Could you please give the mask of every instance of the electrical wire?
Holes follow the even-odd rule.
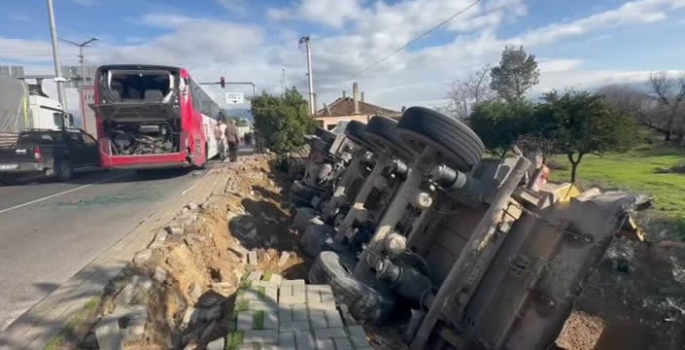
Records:
[[[451,16],[439,23],[408,42],[404,45],[387,55],[376,61],[370,65],[359,71],[347,79],[347,82],[355,78],[400,52],[411,45],[417,42],[454,19],[455,18],[484,1],[482,0],[477,0],[472,3],[466,7],[460,10]]]

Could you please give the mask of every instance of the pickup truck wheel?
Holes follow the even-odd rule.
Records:
[[[57,178],[61,181],[66,181],[70,180],[73,176],[73,165],[67,160],[61,160],[63,161],[58,161],[55,168],[55,173]]]
[[[331,251],[323,251],[319,255],[310,269],[308,279],[311,284],[330,284],[337,303],[347,305],[350,313],[356,320],[377,325],[382,324],[393,311],[396,301],[392,295],[384,294],[353,277],[349,270],[354,267],[355,261]]]
[[[467,173],[474,169],[480,163],[484,150],[484,146],[479,136],[467,126],[456,119],[445,115],[431,109],[423,107],[410,107],[404,113],[397,125],[397,131],[399,138],[416,146],[416,150],[420,152],[423,146],[435,147],[448,163],[447,165],[459,171]]]
[[[374,116],[369,121],[365,130],[365,135],[368,140],[376,145],[380,148],[384,148],[388,147],[397,152],[404,158],[410,159],[416,156],[414,151],[410,148],[406,146],[406,142],[398,137],[396,131],[397,121],[387,117],[379,116]]]

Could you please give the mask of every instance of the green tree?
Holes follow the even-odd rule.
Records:
[[[303,146],[305,141],[304,136],[312,132],[315,124],[308,111],[308,103],[296,89],[288,89],[282,97],[270,95],[264,92],[259,96],[254,98],[251,103],[251,111],[254,118],[254,125],[257,131],[264,141],[266,147],[270,149],[281,158]]]
[[[490,72],[491,78],[490,87],[503,99],[510,102],[517,101],[522,101],[527,91],[539,83],[539,69],[534,55],[528,55],[522,46],[517,48],[512,46],[506,46],[502,53],[499,66],[493,67]]]
[[[609,151],[623,151],[627,149],[636,131],[634,120],[630,115],[610,107],[602,95],[585,92],[567,92],[562,95],[554,91],[543,96],[543,101],[536,109],[535,120],[536,131],[547,139],[553,141],[555,146],[555,153],[566,155],[571,165],[571,181],[575,182],[577,178],[577,169],[582,160],[584,155],[593,153],[602,154]]]
[[[469,126],[478,134],[489,152],[496,156],[503,158],[520,136],[529,133],[532,124],[533,108],[531,104],[524,101],[518,102],[510,102],[495,100],[482,102],[475,106],[473,111],[468,119]]]

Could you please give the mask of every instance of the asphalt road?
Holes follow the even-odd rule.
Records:
[[[172,197],[178,195],[200,178],[197,173],[176,171],[142,178],[133,172],[99,172],[80,175],[69,183],[42,182],[13,186],[0,186],[0,332],[13,321],[96,258]]]

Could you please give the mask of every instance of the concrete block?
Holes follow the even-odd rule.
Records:
[[[304,280],[298,280],[290,281],[284,280],[281,285],[279,299],[279,303],[284,304],[297,304],[304,303],[306,300],[305,287]]]
[[[351,341],[355,348],[366,347],[370,347],[368,340],[365,330],[362,326],[347,326],[347,332]]]
[[[313,337],[311,333],[309,332],[296,332],[295,334],[297,349],[300,350],[316,350],[316,345]]]
[[[277,265],[278,267],[282,267],[286,265],[290,257],[290,253],[286,251],[283,251],[280,256]]]
[[[338,328],[328,328],[314,329],[314,336],[318,339],[342,338],[344,338],[348,336],[344,328],[340,327],[336,327]]]
[[[309,318],[313,329],[324,329],[329,328],[326,319],[325,314],[323,310],[310,310],[309,314]]]
[[[254,312],[252,311],[243,311],[238,313],[237,320],[237,329],[242,331],[246,330],[250,330],[253,329]]]
[[[309,313],[306,304],[302,303],[298,303],[300,304],[293,304],[291,305],[291,309],[293,313],[293,321],[302,321],[309,320]]]
[[[336,350],[335,348],[335,344],[332,339],[324,339],[316,338],[315,343],[316,341],[316,349],[319,350]]]
[[[207,344],[206,350],[224,350],[225,348],[225,343],[223,338],[210,342],[211,343]]]
[[[266,301],[262,301],[250,300],[248,305],[248,309],[256,311],[260,310],[275,313],[278,313],[277,304],[272,302]]]
[[[304,280],[303,279],[299,279],[297,280],[283,280],[282,284],[280,285],[285,286],[291,286],[300,285],[304,286],[306,284]]]
[[[310,324],[308,321],[297,321],[295,322],[282,322],[280,323],[279,332],[295,332],[308,331],[311,329]]]
[[[344,325],[341,317],[339,312],[336,310],[326,310],[324,312],[328,327],[343,327]]]
[[[263,271],[253,271],[248,274],[247,279],[249,281],[260,281],[263,275]],[[255,255],[256,253],[257,252],[251,250],[250,255],[254,252]],[[254,260],[256,261],[256,256]]]
[[[116,311],[112,314],[104,317],[98,324],[95,329],[95,335],[100,349],[105,350],[119,350],[123,349],[124,335],[121,331],[119,325],[119,321],[120,313]]]
[[[136,342],[140,341],[143,337],[145,333],[145,329],[148,318],[148,311],[146,305],[138,305],[127,308],[125,312],[128,319],[128,323],[125,332],[124,338],[126,342]]]
[[[136,264],[142,264],[149,260],[152,256],[152,250],[150,249],[145,249],[138,251],[135,255],[132,261]]]
[[[279,332],[279,337],[278,346],[280,350],[297,350],[295,336],[295,332],[281,332],[280,334]]]
[[[164,229],[171,235],[179,235],[183,234],[184,230],[182,225],[179,223],[173,223],[169,225]]]
[[[246,288],[241,291],[238,297],[238,301],[243,301],[260,300],[260,294],[258,289],[251,286],[251,287]]]
[[[256,281],[251,281],[251,286],[254,287],[273,288],[278,288],[279,286],[272,282],[270,281],[258,280]]]
[[[153,278],[153,279],[159,283],[163,283],[167,278],[168,273],[165,269],[159,266],[157,266],[154,271]]]
[[[268,287],[264,288],[264,294],[262,297],[264,300],[273,302],[274,303],[278,303],[278,289],[275,287]]]
[[[292,322],[293,320],[293,311],[291,306],[289,305],[283,304],[279,304],[278,307],[278,315],[280,322]]]
[[[253,343],[274,344],[278,344],[278,338],[279,334],[278,331],[272,330],[248,330],[244,332],[243,343]]]
[[[348,338],[333,338],[333,340],[335,344],[335,349],[338,350],[353,350],[354,348],[352,344]]]
[[[283,277],[281,275],[277,274],[271,274],[271,278],[270,278],[269,282],[273,283],[279,289],[283,281]]]

